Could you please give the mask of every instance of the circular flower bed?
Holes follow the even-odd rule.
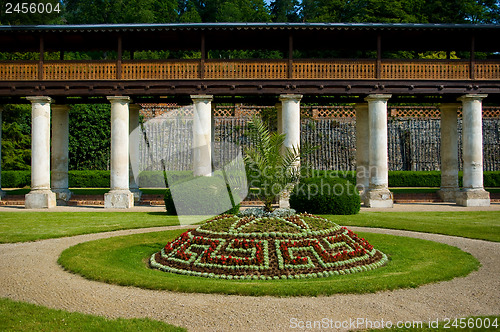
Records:
[[[212,278],[258,280],[315,278],[366,271],[379,267],[387,262],[387,256],[374,248],[364,239],[358,237],[355,233],[324,218],[306,213],[300,214],[292,214],[281,211],[274,211],[273,214],[259,213],[243,213],[238,216],[228,215],[217,216],[196,229],[188,231],[169,243],[159,252],[153,255],[150,260],[151,267],[168,272]]]

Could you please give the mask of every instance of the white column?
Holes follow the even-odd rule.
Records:
[[[129,208],[134,206],[134,197],[129,188],[129,109],[130,97],[124,96],[111,96],[106,98],[111,102],[111,180],[111,187],[109,192],[105,194],[105,208]]]
[[[50,189],[50,116],[51,110],[50,105],[53,100],[49,97],[43,96],[26,97],[32,104],[32,121],[31,140],[32,138],[31,149],[32,153],[31,160],[31,191],[25,195],[25,208],[29,209],[48,208],[56,207],[56,195]]]
[[[2,118],[3,106],[0,106],[0,201],[5,195],[5,192],[1,190],[2,187],[1,182],[1,162],[2,156],[1,151],[2,133]]]
[[[457,111],[460,104],[451,104],[442,104],[439,106],[441,113],[441,187],[438,194],[444,202],[456,202],[456,196],[459,190],[458,179],[458,136]]]
[[[52,135],[51,158],[51,189],[56,195],[57,203],[60,205],[66,205],[73,193],[69,190],[68,171],[68,164],[69,126],[69,107],[66,105],[52,105]]]
[[[212,153],[211,149],[212,141],[212,116],[211,101],[213,100],[213,96],[209,95],[191,95],[194,105],[193,134],[193,172],[194,176],[211,176],[212,170]]]
[[[356,115],[356,186],[360,193],[362,202],[364,201],[364,197],[368,190],[369,186],[369,180],[370,176],[369,171],[369,124],[368,103],[359,103],[355,105]]]
[[[139,170],[140,146],[140,141],[142,137],[141,132],[139,121],[139,117],[140,111],[142,107],[137,104],[130,104],[129,109],[130,114],[129,125],[129,187],[134,196],[134,202],[138,203],[141,199],[142,193],[139,188],[139,176],[140,168]]]
[[[369,128],[369,168],[370,174],[368,191],[365,196],[365,205],[369,207],[389,208],[393,208],[393,199],[392,194],[388,188],[388,174],[387,121],[387,102],[391,95],[377,94],[367,96],[365,99],[368,103],[368,108],[369,118],[368,122]]]
[[[484,190],[483,183],[483,149],[482,126],[482,99],[488,95],[476,94],[468,94],[458,98],[462,103],[462,121],[463,127],[462,131],[463,159],[463,189],[457,196],[457,204],[464,206],[490,206],[490,197],[488,192]]]
[[[278,130],[280,134],[286,134],[283,146],[286,149],[300,149],[300,134],[301,130],[300,107],[300,101],[303,95],[293,94],[284,94],[280,95],[281,107],[278,107]],[[279,208],[290,208],[289,201],[290,190],[285,190],[280,194],[279,201]],[[296,171],[299,171],[300,165],[300,160],[297,160],[295,165]]]

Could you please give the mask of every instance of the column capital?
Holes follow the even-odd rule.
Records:
[[[130,97],[128,96],[107,96],[108,101],[113,104],[114,103],[130,104],[132,101]]]
[[[54,111],[69,111],[70,107],[67,105],[58,104],[55,104],[51,105],[51,110]]]
[[[289,100],[298,102],[302,99],[303,95],[299,94],[282,94],[279,96],[279,100],[282,101],[287,101]]]
[[[379,101],[383,101],[387,102],[392,96],[392,94],[371,94],[366,97],[365,98],[364,100],[368,102]]]
[[[213,95],[190,95],[190,96],[194,103],[195,102],[211,102],[213,99]]]
[[[29,96],[25,98],[30,101],[32,104],[35,103],[42,103],[40,104],[51,103],[55,101],[51,98],[47,96]]]
[[[485,94],[465,94],[457,99],[457,100],[462,102],[473,101],[481,101],[489,95]]]

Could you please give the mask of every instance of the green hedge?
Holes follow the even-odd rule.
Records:
[[[360,198],[357,190],[353,184],[344,178],[316,177],[312,178],[302,178],[298,185],[295,186],[293,191],[290,196],[290,207],[300,212],[307,212],[317,214],[352,215],[360,212]]]
[[[22,188],[27,186],[31,186],[31,171],[27,170],[21,170],[17,171],[1,171],[1,187],[6,188]]]
[[[389,171],[389,187],[440,187],[441,177],[441,171]],[[75,188],[110,188],[110,171],[88,170],[86,171],[69,171],[69,186]],[[29,170],[22,170],[18,171],[2,171],[1,184],[2,188],[22,188],[31,185],[31,174]],[[143,188],[165,188],[165,183],[164,172],[160,171],[142,171],[139,176],[139,185]],[[315,170],[310,172],[308,177],[342,178],[354,184],[356,180],[356,176],[354,171],[325,171]],[[489,171],[484,173],[484,187],[500,187],[500,171]],[[192,177],[192,171],[169,171],[169,178],[176,183],[188,180]],[[459,172],[459,178],[460,186],[462,186],[462,172]]]

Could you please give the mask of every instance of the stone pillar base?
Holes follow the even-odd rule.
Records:
[[[128,190],[112,190],[104,195],[104,207],[107,208],[126,209],[130,208],[134,206],[134,197],[133,193]]]
[[[0,200],[4,197],[6,196],[6,192],[0,189]]]
[[[139,203],[142,196],[142,191],[138,189],[130,189],[130,193],[131,191],[134,197],[134,203]]]
[[[51,208],[56,207],[56,194],[49,190],[35,190],[25,195],[25,209],[40,209]]]
[[[469,207],[470,206],[490,206],[490,196],[489,192],[488,192],[483,189],[466,189],[457,193],[456,201],[457,205]]]
[[[458,187],[457,189],[451,188],[441,188],[441,189],[437,191],[438,196],[442,199],[443,202],[450,202],[455,203],[457,198],[457,194],[459,193]]]
[[[290,192],[286,191],[280,193],[278,200],[279,204],[279,208],[290,208],[290,201],[289,203]]]
[[[393,195],[389,190],[385,189],[380,189],[378,190],[368,190],[364,195],[364,203],[366,207],[379,208],[393,208]]]
[[[57,205],[61,205],[63,206],[67,205],[73,193],[68,189],[52,189],[52,193],[53,191],[56,195],[56,199]]]

